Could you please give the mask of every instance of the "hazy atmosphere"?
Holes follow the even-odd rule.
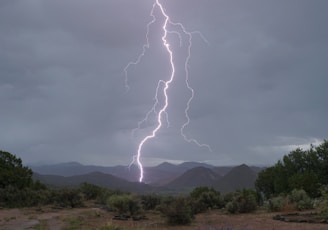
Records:
[[[196,93],[189,109],[190,123],[185,129],[187,136],[209,145],[213,151],[185,141],[180,134],[180,128],[186,121],[184,110],[190,94],[183,80],[185,76],[183,58],[186,51],[184,41],[180,48],[177,34],[170,34],[173,48],[177,48],[176,77],[169,91],[168,119],[171,124],[164,123],[156,138],[147,143],[143,150],[142,161],[145,165],[154,165],[165,161],[176,163],[187,161],[198,161],[216,165],[235,165],[243,163],[254,165],[271,165],[295,147],[307,148],[311,143],[317,144],[328,137],[328,92],[327,88],[328,82],[328,0],[161,0],[172,22],[181,22],[188,31],[200,31],[206,40],[194,32],[189,65],[189,83]],[[157,83],[160,79],[167,79],[170,73],[168,57],[161,43],[163,18],[155,11],[158,20],[149,27],[149,47],[138,65],[132,65],[128,70],[128,82],[130,90],[126,90],[124,68],[142,52],[146,39],[147,23],[153,20],[149,13],[155,0],[0,0],[0,149],[15,154],[28,164],[76,161],[84,164],[107,165],[128,165],[137,150],[138,144],[155,124],[154,117],[132,136],[132,132],[153,106]]]

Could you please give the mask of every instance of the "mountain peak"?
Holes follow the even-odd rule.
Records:
[[[168,162],[164,162],[160,164],[155,167],[168,167],[175,166],[177,165]]]
[[[237,189],[241,189],[245,188],[249,189],[254,188],[257,175],[250,167],[245,164],[242,164],[231,169],[222,179],[218,181],[216,188],[219,190],[223,192],[228,192],[233,191]]]
[[[231,170],[228,174],[236,172],[240,173],[241,172],[250,172],[254,173],[254,172],[249,166],[245,164],[241,164],[241,165],[235,167],[231,169]]]
[[[178,177],[169,183],[167,186],[173,188],[184,188],[188,187],[189,188],[201,186],[210,186],[214,185],[215,181],[216,181],[221,177],[209,168],[203,166],[199,166],[188,170]]]

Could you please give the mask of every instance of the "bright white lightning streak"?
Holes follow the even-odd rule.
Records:
[[[124,68],[125,74],[125,85],[127,90],[129,90],[127,73],[130,66],[133,65],[137,65],[145,54],[146,50],[150,47],[148,34],[149,36],[150,27],[156,20],[154,13],[155,8],[158,7],[162,15],[165,19],[162,28],[164,33],[162,37],[163,44],[169,56],[171,71],[170,77],[167,81],[161,80],[159,81],[156,89],[155,98],[154,97],[155,102],[152,107],[148,112],[143,120],[138,123],[138,128],[140,128],[141,124],[147,121],[151,113],[157,114],[157,126],[153,129],[151,133],[143,138],[140,142],[138,146],[137,153],[133,158],[133,160],[130,165],[136,162],[140,170],[140,174],[139,181],[143,182],[144,172],[143,166],[140,159],[143,146],[151,139],[154,138],[162,126],[162,120],[163,114],[166,115],[166,121],[169,126],[168,115],[166,111],[169,104],[167,91],[169,88],[175,77],[175,67],[173,59],[173,51],[171,50],[169,42],[167,41],[167,37],[168,33],[173,33],[177,34],[180,40],[180,46],[182,46],[182,41],[181,34],[176,31],[171,31],[167,29],[168,24],[179,27],[188,38],[187,57],[186,56],[185,67],[184,65],[186,76],[185,83],[187,87],[191,94],[186,106],[185,111],[185,116],[187,121],[181,126],[180,132],[183,137],[185,141],[194,143],[201,147],[207,147],[211,151],[212,151],[209,145],[205,144],[200,144],[196,139],[188,138],[184,132],[184,129],[188,126],[190,122],[190,118],[188,114],[190,104],[193,99],[194,95],[194,91],[189,82],[189,76],[188,65],[191,54],[192,38],[192,33],[198,33],[205,42],[208,43],[201,33],[197,32],[188,32],[181,23],[173,23],[169,17],[166,13],[164,8],[159,0],[155,0],[151,11],[151,15],[153,19],[147,25],[146,40],[146,44],[143,45],[143,50],[136,60],[137,61],[129,62],[128,65]],[[156,108],[158,104],[158,92],[162,85],[164,86],[162,90],[164,97],[164,103],[161,109],[157,113]]]

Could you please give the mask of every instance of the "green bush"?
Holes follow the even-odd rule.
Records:
[[[272,212],[282,211],[285,206],[287,203],[287,199],[285,197],[281,196],[276,196],[278,197],[274,197],[268,200],[268,210]]]
[[[311,209],[313,208],[313,202],[312,200],[307,194],[304,190],[300,190],[294,189],[291,193],[286,196],[282,195],[275,197],[272,198],[268,200],[268,210],[273,212],[280,211],[290,211],[299,210],[299,211]]]
[[[8,186],[5,188],[0,189],[0,206],[5,207],[13,208],[16,207],[27,207],[43,205],[51,203],[50,202],[51,192],[47,189],[42,189],[38,190],[33,188],[26,187],[28,188],[19,189],[16,187],[12,186]]]
[[[328,188],[327,186],[321,189],[322,198],[322,201],[321,201],[319,206],[320,212],[322,218],[328,221]]]
[[[244,189],[240,191],[236,191],[235,193],[229,194],[229,199],[225,198],[226,202],[227,202],[225,206],[226,210],[230,213],[248,213],[256,210],[257,206],[257,200],[256,202],[257,195],[255,191],[246,189]]]
[[[191,205],[188,198],[184,197],[177,197],[172,200],[172,202],[162,203],[158,208],[159,211],[163,214],[166,219],[167,223],[170,225],[185,225],[190,224],[194,217],[192,212]]]
[[[193,198],[189,197],[188,198],[188,202],[190,205],[191,210],[193,214],[196,214],[206,212],[208,209],[208,207],[203,203],[198,200],[194,200]]]
[[[239,208],[238,205],[237,201],[236,200],[232,200],[232,201],[227,202],[225,206],[226,210],[230,213],[233,214],[238,213]]]
[[[25,204],[26,203],[25,198],[26,197],[23,191],[23,190],[18,189],[15,187],[9,185],[5,187],[7,188],[0,188],[0,206],[5,207],[13,208],[14,207],[23,207]]]
[[[195,214],[203,212],[209,209],[216,209],[221,208],[224,206],[223,199],[221,196],[220,192],[215,190],[216,189],[205,187],[196,187],[190,194],[191,201],[193,213]]]
[[[114,209],[118,214],[123,215],[129,215],[133,216],[141,213],[142,209],[140,199],[137,197],[133,195],[126,194],[122,194],[120,195],[114,195],[110,196],[107,203],[107,207],[110,209]]]
[[[161,196],[154,194],[144,194],[146,195],[141,195],[140,199],[141,199],[142,206],[144,210],[152,210],[156,209],[157,206],[161,204],[162,198]]]
[[[54,190],[52,195],[53,197],[52,203],[60,207],[67,208],[73,208],[80,207],[84,206],[83,201],[83,195],[80,190],[81,189],[75,188],[61,188],[63,189]]]
[[[98,200],[104,196],[105,195],[110,194],[109,190],[108,190],[105,188],[92,184],[87,183],[83,183],[80,187],[80,189],[84,197],[84,199],[89,200]]]
[[[113,191],[106,189],[105,189],[97,196],[96,200],[96,204],[97,203],[101,205],[107,206],[109,197],[113,195],[114,194]]]
[[[313,202],[312,200],[303,189],[300,190],[294,189],[288,197],[290,202],[294,203],[296,207],[299,211],[311,209],[313,208]]]

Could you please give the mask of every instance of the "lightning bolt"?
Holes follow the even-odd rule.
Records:
[[[154,13],[155,9],[157,8],[164,19],[162,26],[163,36],[161,37],[162,43],[169,57],[169,61],[171,70],[168,80],[159,80],[155,92],[154,103],[150,110],[146,114],[143,120],[138,122],[138,127],[132,131],[132,134],[141,127],[141,125],[147,121],[152,114],[156,115],[157,125],[152,130],[150,134],[145,136],[139,143],[136,154],[133,156],[133,160],[130,165],[137,164],[140,171],[139,181],[142,182],[144,175],[144,171],[141,158],[143,148],[147,142],[154,138],[163,125],[162,117],[165,117],[167,125],[169,125],[168,113],[166,111],[169,105],[168,88],[169,90],[171,84],[174,80],[176,73],[176,68],[174,62],[174,53],[167,38],[168,34],[177,34],[180,42],[180,46],[182,46],[182,35],[186,36],[188,41],[187,50],[187,54],[184,65],[185,77],[185,84],[190,93],[190,96],[187,102],[184,112],[186,121],[181,127],[180,132],[185,141],[196,144],[200,147],[206,147],[210,152],[212,150],[209,145],[199,143],[196,139],[188,138],[185,132],[185,128],[190,124],[190,118],[188,113],[190,108],[190,105],[194,97],[195,93],[189,82],[189,73],[188,66],[191,55],[192,39],[192,35],[196,33],[200,35],[203,40],[208,44],[208,42],[200,32],[196,31],[189,33],[181,23],[176,23],[171,21],[163,6],[160,2],[160,0],[155,0],[150,13],[152,20],[147,25],[146,38],[146,42],[143,46],[142,51],[135,61],[129,62],[124,69],[125,75],[125,86],[128,92],[130,88],[128,84],[128,70],[133,65],[137,65],[150,47],[149,36],[151,25],[156,22],[156,17]],[[163,97],[163,103],[158,111],[155,109],[160,106],[158,96],[160,92]],[[182,33],[175,30],[169,30],[168,25],[179,28]]]

